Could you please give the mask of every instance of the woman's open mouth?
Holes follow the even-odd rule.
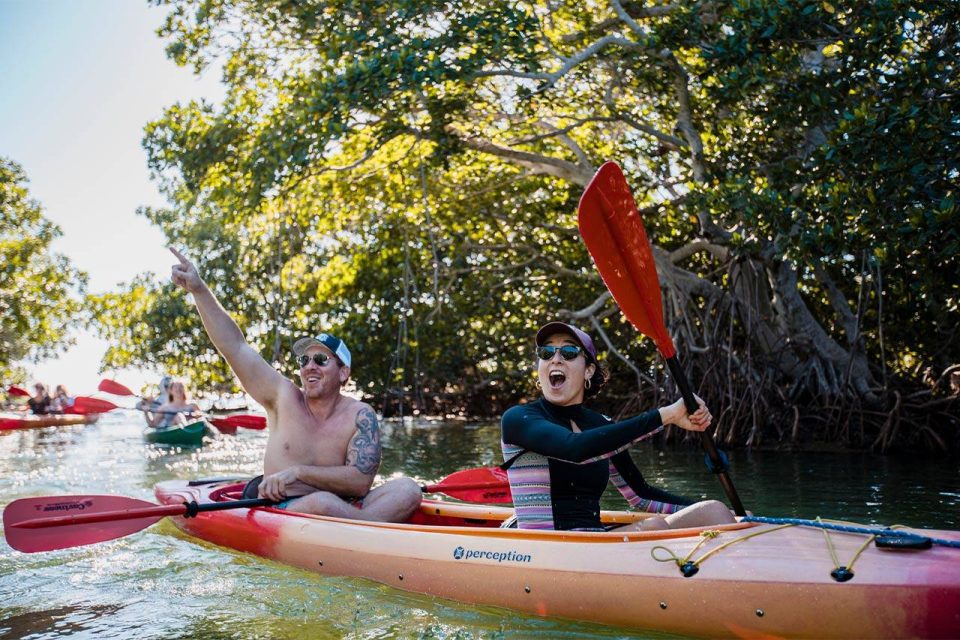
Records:
[[[562,387],[566,379],[566,375],[564,372],[555,370],[550,372],[548,377],[550,389],[558,389]]]

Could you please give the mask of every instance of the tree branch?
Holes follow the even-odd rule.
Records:
[[[549,175],[569,181],[580,186],[587,186],[596,169],[590,166],[584,167],[568,161],[538,154],[512,149],[498,145],[484,139],[467,137],[450,126],[446,126],[446,132],[456,136],[466,147],[502,158],[514,164],[529,168],[534,174]]]

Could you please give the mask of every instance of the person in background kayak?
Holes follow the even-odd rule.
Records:
[[[46,387],[43,383],[36,383],[34,387],[36,394],[27,400],[30,411],[34,414],[41,415],[51,412],[52,399],[49,394]]]
[[[70,408],[74,402],[74,397],[69,394],[64,384],[60,384],[55,387],[55,392],[51,401],[50,408],[50,412],[61,413]]]
[[[246,392],[266,409],[269,433],[264,458],[264,474],[260,483],[250,483],[245,494],[249,497],[256,485],[256,495],[281,502],[279,507],[299,512],[375,521],[406,521],[419,506],[422,493],[417,483],[408,478],[396,478],[371,490],[381,459],[379,421],[371,407],[342,393],[342,387],[351,376],[351,353],[342,340],[325,333],[298,340],[293,346],[302,388],[279,373],[248,344],[238,326],[220,304],[199,275],[195,266],[176,249],[170,248],[179,261],[172,268],[172,282],[192,294],[204,326],[211,340],[230,365]]]
[[[626,451],[630,446],[661,431],[665,424],[675,424],[686,430],[704,431],[713,418],[699,397],[700,408],[689,416],[682,400],[618,423],[583,406],[585,397],[595,395],[606,380],[606,373],[599,365],[593,341],[586,333],[571,325],[553,321],[540,328],[536,335],[539,385],[544,396],[536,402],[511,407],[502,417],[502,447],[515,506],[518,527],[526,529],[603,530],[600,519],[600,498],[610,480],[634,508],[666,515],[652,516],[626,528],[645,529],[676,528],[728,523],[736,521],[726,505],[718,501],[692,502],[648,485]]]
[[[135,408],[144,411],[145,413],[154,411],[169,401],[169,387],[173,380],[171,376],[164,375],[160,380],[158,384],[158,395],[155,397],[141,397]],[[150,419],[150,415],[146,415],[148,423]]]
[[[197,404],[190,402],[186,387],[182,381],[173,381],[169,384],[166,402],[150,412],[149,422],[151,426],[161,428],[185,425],[192,421],[191,419],[200,415],[201,411]]]

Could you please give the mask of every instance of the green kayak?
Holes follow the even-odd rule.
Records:
[[[194,446],[200,446],[208,428],[203,420],[180,427],[162,428],[154,428],[148,429],[145,433],[146,438],[149,442],[157,444]]]

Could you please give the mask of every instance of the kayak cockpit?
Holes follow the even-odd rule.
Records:
[[[354,524],[385,528],[413,528],[426,531],[453,531],[500,537],[512,537],[546,539],[585,539],[614,542],[684,538],[700,536],[704,531],[731,531],[756,527],[755,523],[737,523],[697,528],[648,531],[609,531],[605,532],[522,530],[514,528],[502,528],[505,522],[513,516],[514,510],[509,507],[424,499],[420,508],[406,523],[386,523],[355,520],[344,520]],[[601,511],[601,519],[605,526],[614,526],[628,524],[642,520],[650,515],[640,512],[618,511]],[[241,500],[244,484],[233,483],[210,491],[207,499],[217,502]],[[319,518],[337,520],[343,519],[278,510],[271,507],[262,508],[298,518]]]

